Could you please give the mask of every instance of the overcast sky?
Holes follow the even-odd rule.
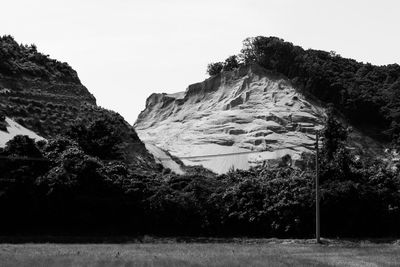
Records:
[[[206,78],[205,72],[208,62],[224,60],[227,56],[238,53],[243,39],[252,36],[277,36],[301,46],[329,51],[333,50],[343,56],[379,65],[393,63],[400,63],[400,1],[396,0],[278,0],[67,0],[12,0],[1,2],[0,35],[12,34],[18,42],[28,44],[34,43],[38,46],[38,50],[58,60],[68,62],[77,72],[82,82],[95,96],[100,106],[117,111],[130,123],[134,123],[139,113],[144,107],[146,98],[153,92],[163,92],[170,93],[184,91],[189,84],[201,81]]]

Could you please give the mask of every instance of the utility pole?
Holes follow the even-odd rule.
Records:
[[[316,135],[316,164],[315,175],[316,175],[315,179],[316,201],[316,206],[315,204],[316,210],[316,241],[317,243],[321,243],[320,238],[320,197],[319,178],[319,133],[317,130]]]

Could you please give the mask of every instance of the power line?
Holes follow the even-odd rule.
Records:
[[[266,152],[273,152],[285,149],[298,148],[305,148],[305,146],[301,146],[297,145],[298,146],[291,146],[281,147],[273,151],[246,151],[240,152],[224,153],[212,154],[193,156],[183,156],[181,157],[174,155],[171,156],[181,159],[188,159],[209,158],[222,157],[238,155],[254,154],[258,154]],[[0,159],[17,160],[21,160],[42,161],[51,161],[45,158],[34,157],[12,156],[0,156]],[[172,158],[157,158],[158,160],[162,160],[166,161],[169,160],[175,160]],[[116,160],[101,160],[104,161],[118,161]]]
[[[236,152],[220,154],[211,154],[195,156],[183,156],[181,157],[173,155],[173,157],[176,157],[180,159],[188,159],[207,158],[221,157],[237,155],[254,154],[258,154],[266,152],[273,152],[285,149],[294,148],[305,148],[305,146],[288,146],[286,147],[281,147],[273,151],[267,151],[269,150],[263,151],[250,151]],[[171,158],[157,158],[160,160],[174,160]]]

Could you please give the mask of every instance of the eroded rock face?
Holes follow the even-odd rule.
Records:
[[[185,92],[173,94],[154,94],[149,97],[146,103],[146,108],[139,116],[135,126],[137,133],[143,141],[157,146],[180,158],[187,165],[201,165],[218,173],[225,173],[232,167],[242,169],[246,169],[253,165],[274,164],[298,164],[302,154],[313,152],[315,140],[315,131],[322,129],[326,111],[321,106],[310,102],[295,89],[287,79],[279,77],[256,65],[252,65],[230,72],[225,72],[210,78],[201,83],[190,85]],[[208,156],[215,154],[230,154],[223,156]],[[201,157],[184,159],[196,156]]]

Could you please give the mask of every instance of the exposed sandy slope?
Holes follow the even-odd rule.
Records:
[[[36,141],[43,140],[45,139],[41,137],[32,131],[22,126],[8,117],[7,116],[5,120],[7,124],[7,132],[1,131],[0,129],[0,147],[5,147],[6,143],[10,140],[17,135],[26,135],[36,140]]]
[[[295,90],[287,80],[275,76],[258,66],[248,66],[232,72],[226,72],[211,78],[201,83],[191,85],[185,92],[173,94],[154,94],[149,97],[146,104],[146,109],[140,114],[135,126],[139,136],[145,143],[152,144],[168,151],[173,155],[181,157],[183,162],[188,165],[195,165],[200,164],[218,173],[224,173],[231,167],[246,169],[253,165],[268,164],[278,161],[285,155],[290,155],[294,163],[299,162],[300,157],[303,152],[312,152],[315,140],[315,131],[322,128],[325,113],[323,108],[306,100],[302,95]],[[183,157],[199,156],[251,151],[257,153],[253,153],[215,157],[208,157],[186,159]]]
[[[167,153],[158,147],[154,145],[148,143],[144,145],[146,146],[146,148],[150,154],[151,153],[154,157],[156,161],[156,162],[162,164],[165,168],[169,168],[170,169],[177,174],[183,174],[184,172],[179,164],[172,160],[172,159],[168,153]]]

